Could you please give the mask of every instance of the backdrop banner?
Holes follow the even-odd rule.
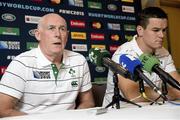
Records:
[[[132,36],[136,34],[136,21],[138,12],[141,10],[141,4],[140,0],[0,0],[0,58],[0,78],[1,78],[6,69],[8,65],[15,56],[23,52],[31,49],[37,46],[37,41],[34,36],[34,31],[41,16],[48,13],[58,13],[66,19],[68,24],[68,28],[70,32],[68,42],[66,48],[70,50],[78,52],[84,55],[88,61],[91,73],[92,82],[98,83],[102,83],[106,82],[108,69],[105,67],[98,67],[89,62],[88,53],[88,49],[96,47],[102,49],[107,49],[112,55],[117,48],[119,46],[125,42],[131,40]]]

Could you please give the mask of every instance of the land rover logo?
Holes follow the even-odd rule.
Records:
[[[16,20],[16,16],[12,14],[8,13],[4,13],[6,14],[2,14],[1,17],[2,19],[6,21],[10,21],[11,22]]]
[[[115,11],[119,8],[114,4],[108,4],[107,8],[109,8],[107,9],[111,11]]]
[[[100,73],[105,72],[106,68],[105,70],[105,67],[101,67],[97,66],[95,69],[96,71]]]
[[[30,29],[32,30],[28,30],[30,31],[28,32],[30,36],[35,36],[35,30],[37,29]]]

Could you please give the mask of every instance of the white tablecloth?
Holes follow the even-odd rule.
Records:
[[[175,105],[171,104],[166,104],[162,105],[151,105],[153,106],[147,105],[140,108],[135,106],[131,107],[121,107],[120,109],[116,109],[108,108],[107,112],[104,112],[106,113],[96,115],[97,111],[97,109],[101,109],[99,107],[97,108],[86,109],[76,110],[64,110],[57,112],[42,114],[34,114],[22,116],[10,117],[2,118],[2,120],[180,120],[180,106]]]

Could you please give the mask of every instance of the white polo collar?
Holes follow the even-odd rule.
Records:
[[[137,36],[138,35],[135,35],[132,40],[132,47],[139,57],[142,53],[143,54],[142,50],[140,49],[138,45],[136,40]]]
[[[53,63],[47,59],[42,52],[39,46],[38,47],[36,50],[36,52],[37,62],[39,67],[44,67],[49,66]],[[62,63],[65,65],[70,65],[70,61],[68,60],[67,59],[68,56],[66,51],[68,50],[64,50],[63,54],[63,58]]]
[[[36,50],[36,52],[37,62],[39,67],[45,67],[51,65],[51,61],[48,60],[44,55],[41,50],[39,46],[38,47]]]

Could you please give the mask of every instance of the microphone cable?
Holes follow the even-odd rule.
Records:
[[[160,103],[155,100],[151,100],[153,99],[148,98],[145,92],[144,83],[142,79],[141,80],[140,78],[139,83],[140,92],[143,98],[153,103],[155,103],[159,105],[161,105],[161,103]]]
[[[155,103],[159,105],[162,105],[164,103],[160,103],[147,97],[146,93],[144,92],[142,93],[140,93],[140,95],[136,97],[131,99],[130,101],[132,101],[132,102],[142,97],[146,100],[149,100],[147,101],[151,102],[150,105],[152,104],[151,103],[154,103]]]
[[[147,96],[145,92],[144,84],[142,79],[140,79],[139,82],[139,87],[140,95],[130,100],[131,101],[137,100],[138,99],[142,97],[146,100],[147,100],[151,102],[150,104],[151,106],[151,103],[157,103],[155,104],[162,105],[162,103],[160,103],[155,100],[153,100],[148,97]],[[158,98],[159,100],[159,97]]]
[[[167,102],[174,105],[180,106],[180,98],[178,98],[174,100],[173,101],[169,100]],[[177,102],[176,103],[176,101],[177,101]]]
[[[161,104],[160,102],[162,101],[156,101],[160,98],[162,97],[160,95],[154,100],[151,99],[146,95],[144,87],[141,86],[144,84],[140,83],[141,88],[140,89],[140,95],[136,97],[131,99],[130,101],[132,101],[132,102],[142,97],[146,100],[150,101],[151,103],[148,105],[153,105],[155,103],[159,105],[161,105],[165,104],[166,101],[163,100]],[[175,105],[180,106],[180,98],[178,98],[173,101],[169,100],[167,96],[167,102],[173,105]]]

